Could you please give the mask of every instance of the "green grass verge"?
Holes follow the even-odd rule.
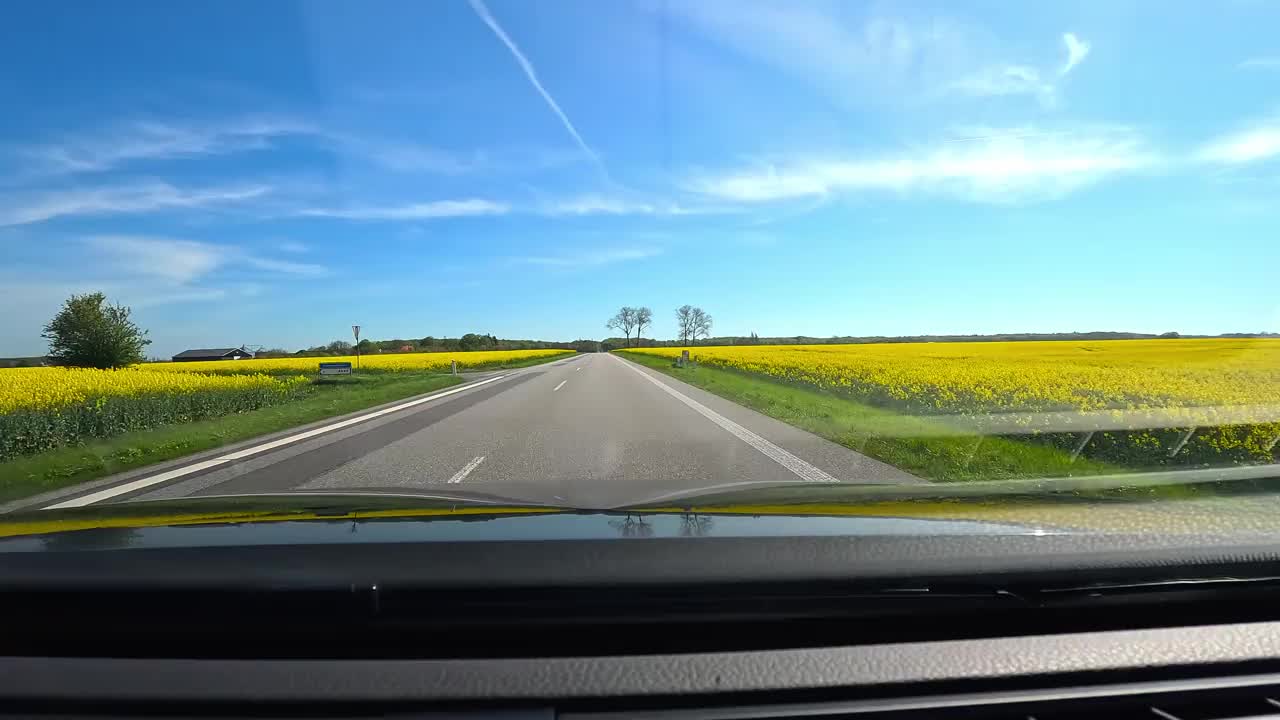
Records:
[[[292,402],[233,415],[125,434],[76,446],[60,448],[0,463],[0,503],[76,484],[115,473],[221,446],[227,444],[461,383],[464,379],[447,375],[405,372],[393,374],[362,374],[330,378],[316,382],[306,396]]]
[[[935,481],[970,481],[1116,473],[1123,469],[1081,458],[1072,463],[1068,454],[1051,447],[993,437],[909,437],[913,427],[923,428],[929,421],[865,405],[848,398],[830,393],[780,382],[760,376],[709,367],[675,369],[669,359],[618,350],[625,359],[669,375],[687,383],[900,468],[915,475]]]

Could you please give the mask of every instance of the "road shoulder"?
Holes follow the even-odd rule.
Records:
[[[618,361],[673,389],[754,433],[781,447],[824,471],[840,482],[866,484],[907,484],[928,482],[894,466],[875,459],[803,429],[791,425],[632,360],[620,354],[610,354]]]

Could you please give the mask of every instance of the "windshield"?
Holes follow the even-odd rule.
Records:
[[[550,518],[583,533],[597,511],[602,534],[642,539],[656,527],[670,535],[743,534],[1277,531],[1280,443],[1280,47],[1276,4],[1065,4],[452,0],[447,2],[27,3],[8,7],[0,37],[0,499],[0,536],[135,525],[230,524],[220,543],[252,538],[273,521],[505,518],[501,539],[537,537]]]

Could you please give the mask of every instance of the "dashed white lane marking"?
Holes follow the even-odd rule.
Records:
[[[45,509],[57,509],[86,506],[90,504],[135,491],[252,455],[323,434],[424,403],[498,381],[509,376],[500,375],[372,412],[247,448],[211,459],[192,464],[47,506]]]
[[[627,361],[618,359],[626,366],[673,397],[756,449],[802,479],[811,482],[838,483],[839,480],[782,448],[700,403],[674,389],[637,368]]]
[[[566,381],[561,381],[553,390],[553,392],[557,391],[567,383],[567,379]]]
[[[477,467],[482,463],[485,458],[484,456],[477,456],[468,463],[451,477],[447,482],[451,484],[456,484],[460,483]]]

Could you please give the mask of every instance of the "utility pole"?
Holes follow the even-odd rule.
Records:
[[[357,325],[352,325],[353,334],[355,339],[355,344],[356,364],[358,370],[360,367],[360,358],[359,335],[361,326]]]

